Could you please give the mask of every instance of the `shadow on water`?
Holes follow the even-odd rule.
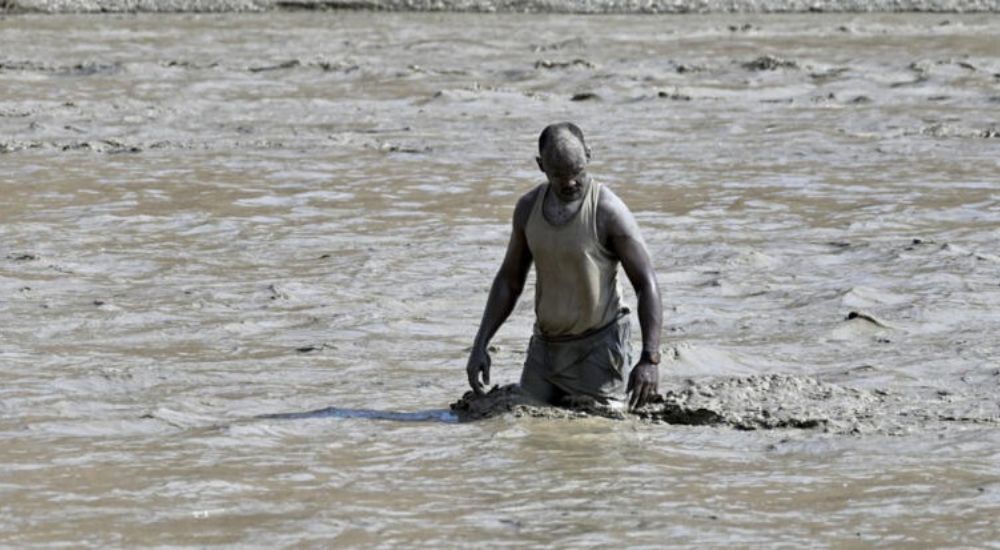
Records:
[[[408,422],[428,422],[459,423],[459,417],[449,409],[437,409],[409,412],[377,410],[373,409],[357,409],[333,407],[329,407],[312,411],[266,414],[253,417],[257,419],[275,419],[284,420],[334,418],[381,420]]]

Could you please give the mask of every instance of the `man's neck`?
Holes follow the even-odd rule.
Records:
[[[588,177],[584,184],[580,193],[571,198],[566,198],[562,196],[549,184],[549,193],[547,193],[543,204],[543,214],[547,221],[554,225],[563,225],[573,218],[582,206],[584,199],[589,192],[593,184],[592,179]]]

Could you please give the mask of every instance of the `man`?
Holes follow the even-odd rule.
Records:
[[[554,405],[589,403],[620,408],[627,393],[629,408],[641,406],[657,393],[661,316],[661,298],[648,253],[632,213],[612,191],[593,180],[586,170],[591,154],[581,130],[571,122],[548,125],[539,137],[538,165],[548,180],[520,198],[514,210],[512,231],[505,257],[492,285],[483,317],[466,367],[470,386],[479,395],[490,382],[489,342],[512,311],[522,291],[532,262],[536,264],[535,325],[520,382],[522,391],[532,398]],[[643,346],[639,360],[631,370],[629,310],[623,306],[618,276],[619,263],[636,291]]]

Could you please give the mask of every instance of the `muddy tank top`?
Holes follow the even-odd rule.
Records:
[[[554,225],[544,217],[543,204],[550,184],[541,184],[525,228],[527,242],[534,259],[536,270],[535,308],[536,316],[535,331],[543,336],[554,337],[579,335],[607,325],[617,317],[622,306],[621,290],[618,279],[618,259],[600,243],[597,230],[597,207],[601,184],[591,181],[577,214],[564,224]]]

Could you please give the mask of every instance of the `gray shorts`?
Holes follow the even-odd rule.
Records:
[[[545,403],[559,405],[593,402],[602,405],[613,405],[623,403],[627,379],[632,365],[631,332],[628,309],[623,309],[619,316],[605,327],[579,337],[551,339],[538,334],[533,335],[530,341],[520,383],[522,390],[530,396]]]

